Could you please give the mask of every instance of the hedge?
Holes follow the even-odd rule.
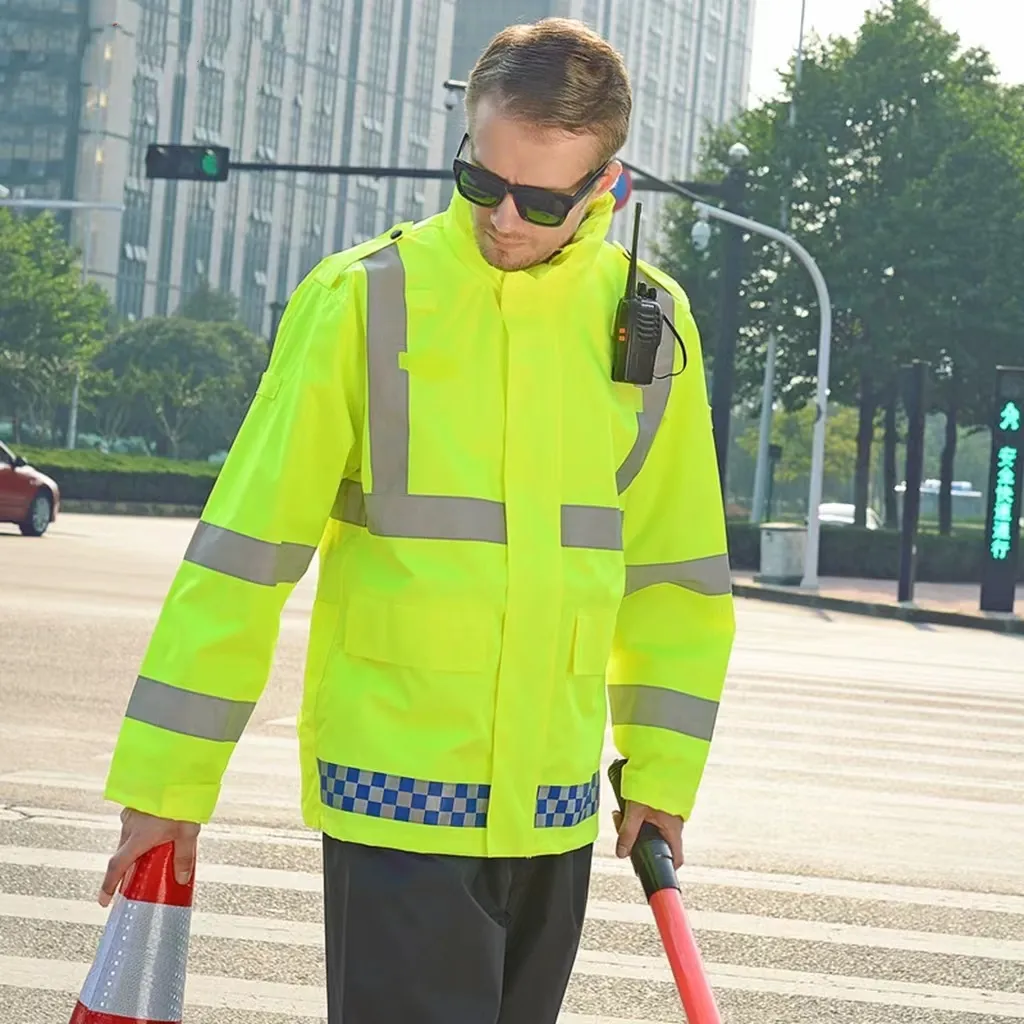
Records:
[[[821,576],[894,580],[898,578],[900,535],[898,531],[861,529],[852,527],[822,525],[819,570]],[[918,534],[916,579],[923,582],[967,583],[980,584],[984,552],[981,530],[969,530],[947,536],[931,533]],[[734,570],[758,571],[760,558],[759,526],[747,522],[731,521],[728,525],[731,564]],[[1024,561],[1019,570],[1019,579],[1024,583]]]
[[[206,503],[220,468],[210,463],[182,461],[135,455],[107,454],[93,450],[40,449],[18,446],[15,451],[37,469],[53,478],[59,486],[62,499],[110,503],[140,502],[198,507]]]

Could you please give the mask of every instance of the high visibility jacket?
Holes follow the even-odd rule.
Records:
[[[687,346],[688,366],[670,329],[664,329],[655,382],[643,388],[611,381],[612,329],[629,262],[623,249],[604,241],[613,214],[610,196],[595,202],[572,242],[542,266],[508,274],[489,267],[473,241],[470,207],[457,195],[447,212],[324,259],[298,287],[282,318],[273,355],[170,589],[127,709],[108,780],[107,798],[161,816],[205,823],[214,809],[225,767],[267,681],[283,604],[319,549],[319,571],[299,725],[304,821],[338,839],[411,851],[480,856],[529,856],[562,852],[594,841],[608,704],[617,747],[627,759],[624,796],[684,817],[690,814],[707,757],[735,628],[724,522],[698,334],[683,291],[650,265],[640,268]]]

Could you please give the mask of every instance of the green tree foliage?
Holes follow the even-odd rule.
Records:
[[[784,98],[749,111],[709,142],[702,175],[722,174],[719,157],[737,137],[751,148],[748,212],[757,220],[778,225],[784,203],[790,211],[790,229],[814,255],[827,279],[834,304],[831,398],[859,410],[856,501],[864,517],[876,412],[897,400],[898,367],[914,358],[925,359],[937,369],[932,395],[937,407],[953,413],[948,443],[955,446],[957,421],[969,425],[984,422],[991,397],[994,364],[1018,357],[1024,332],[1024,310],[1015,276],[1024,259],[1024,105],[1020,91],[1000,86],[985,52],[961,49],[957,35],[945,31],[921,0],[891,0],[868,17],[855,39],[811,40],[798,89],[790,71]],[[813,390],[816,370],[818,318],[814,291],[805,269],[756,235],[747,241],[737,371],[738,398],[758,403],[769,333],[778,335],[778,396],[789,410],[803,407]],[[690,244],[693,208],[679,203],[668,216],[665,259],[691,293],[706,336],[716,332],[721,233],[703,257]],[[947,485],[953,466],[951,448],[943,464]]]
[[[202,278],[196,290],[186,297],[177,311],[177,315],[194,321],[207,322],[228,322],[238,320],[238,301],[232,293],[212,289],[207,279]]]
[[[106,295],[97,285],[82,286],[76,252],[62,239],[59,228],[49,213],[31,217],[16,216],[7,210],[0,210],[0,411],[13,418],[17,438],[25,425],[38,437],[53,441],[58,431],[58,411],[68,403],[76,375],[83,372],[108,335],[111,313]]]
[[[188,455],[203,457],[229,445],[253,395],[266,360],[266,345],[238,322],[203,323],[175,316],[142,320],[121,332],[96,359],[97,370],[103,375],[104,393],[96,404],[96,424],[111,437],[128,431],[157,440],[157,451],[176,458]]]

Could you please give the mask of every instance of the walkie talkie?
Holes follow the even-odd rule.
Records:
[[[662,336],[663,312],[656,298],[656,290],[637,282],[637,263],[642,203],[636,202],[633,238],[625,294],[618,304],[614,336],[613,381],[649,386],[654,378],[655,360]]]

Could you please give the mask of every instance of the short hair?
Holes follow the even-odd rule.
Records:
[[[562,18],[547,18],[532,24],[509,26],[496,35],[473,68],[468,81],[466,104],[470,119],[484,96],[496,101],[503,114],[544,130],[559,130],[574,136],[593,135],[599,140],[602,163],[611,159],[625,144],[628,135],[632,104],[629,76],[622,56],[604,39],[581,22]]]

